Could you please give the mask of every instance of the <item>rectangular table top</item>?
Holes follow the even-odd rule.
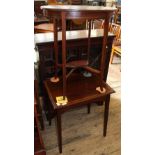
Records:
[[[66,40],[84,39],[87,39],[88,37],[88,30],[75,30],[73,31],[66,31]],[[54,42],[54,37],[53,32],[49,32],[51,33],[39,33],[34,35],[34,40],[35,44],[38,44],[50,42]],[[95,30],[91,30],[91,38],[103,37],[103,29],[93,29]],[[62,32],[60,32],[62,31],[58,32],[58,41],[61,41],[62,39]],[[109,32],[108,34],[109,38],[110,36],[112,37],[116,36],[114,34]]]
[[[107,84],[103,81],[103,87],[107,90],[103,94],[96,91],[96,87],[100,86],[99,85],[99,81],[98,76],[94,75],[91,77],[84,77],[83,74],[79,73],[72,73],[67,80],[67,89],[66,94],[68,101],[67,105],[59,106],[56,103],[56,97],[61,96],[62,96],[62,89],[63,91],[62,84],[62,79],[57,83],[52,83],[50,80],[50,79],[44,81],[45,87],[48,93],[48,95],[54,108],[55,109],[67,107],[69,107],[86,104],[94,101],[99,101],[103,100],[105,96],[109,94],[114,93],[114,90]]]

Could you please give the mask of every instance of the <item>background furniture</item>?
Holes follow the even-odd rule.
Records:
[[[116,54],[120,56],[121,56],[121,26],[117,24],[113,23],[110,23],[109,26],[109,32],[113,33],[116,37],[115,38],[113,42],[112,49],[111,57],[110,60],[110,64],[112,64],[113,58],[115,53]],[[102,22],[102,27],[104,27],[103,23]]]
[[[82,3],[82,1],[80,0],[68,0],[70,1],[62,0],[63,1],[55,0],[47,0],[47,4],[44,0],[40,1],[34,1],[34,9],[35,13],[34,26],[35,24],[34,31],[36,33],[40,33],[53,32],[53,21],[48,19],[49,17],[49,15],[42,12],[44,11],[40,9],[40,6],[45,5],[64,5],[68,4],[75,5],[81,5]],[[76,20],[67,20],[67,30],[79,30],[86,29],[86,20],[78,20],[74,19]],[[58,25],[58,30],[61,30],[61,24],[59,20]]]
[[[113,58],[115,53],[116,54],[120,56],[121,56],[121,26],[117,24],[113,23],[111,23],[109,29],[110,32],[116,35],[116,36],[113,42],[112,51],[110,61],[111,65],[112,64]]]
[[[40,12],[42,11],[42,14],[39,14],[42,16],[37,17],[39,16],[35,16],[34,21],[34,33],[41,33],[54,32],[53,22],[51,19],[51,22],[48,18],[47,19],[48,15],[47,13],[45,18],[45,15],[43,15],[43,10],[42,10],[38,11]],[[85,20],[78,20],[74,19],[76,20],[67,20],[66,22],[67,26],[67,30],[79,30],[86,29],[86,27],[87,21]],[[64,3],[58,3],[58,2],[54,0],[55,1],[49,1],[50,6],[51,5],[55,4],[60,5],[64,5]],[[58,31],[61,30],[61,24],[59,20],[58,23]],[[72,5],[74,5],[74,0],[73,3]],[[78,3],[77,5],[79,5]]]
[[[120,5],[116,5],[117,10],[114,15],[114,23],[119,24],[121,24],[121,6]]]
[[[34,95],[34,155],[46,155],[46,153],[43,142],[40,132],[39,127],[38,115],[37,106],[36,98]]]
[[[45,17],[39,17],[35,16],[34,19],[34,27],[36,25],[45,23],[49,23],[49,19]]]
[[[40,7],[43,5],[47,5],[47,2],[44,0],[40,1],[40,0],[38,1],[34,1],[34,14],[35,12],[34,21],[34,33],[42,33],[49,32],[53,31],[52,26],[52,24],[48,22],[50,22],[50,21],[47,17],[43,12]]]
[[[111,56],[110,62],[112,65],[114,54],[118,54],[117,55],[121,56],[121,46],[113,46]]]
[[[42,33],[53,32],[53,24],[51,23],[44,23],[42,24],[41,24],[34,26],[34,32],[37,33]]]
[[[38,0],[40,1],[35,0],[34,3],[34,10],[36,17],[43,17],[43,15],[44,17],[43,12],[40,8],[40,6],[46,5],[47,4],[45,0]]]
[[[47,4],[45,0],[38,0],[40,1],[35,0],[34,3],[34,26],[45,23],[49,23],[49,19],[46,17],[45,16],[43,12],[40,8],[42,5],[46,5]],[[37,32],[34,28],[34,32],[36,33]]]
[[[69,20],[69,26],[68,24],[69,28],[67,29],[72,30],[82,30],[87,29],[87,20],[83,19],[85,20],[82,19],[78,20],[80,19],[75,19],[73,20]]]
[[[93,1],[94,0],[86,0],[86,4],[88,5],[92,5]]]
[[[40,122],[41,127],[42,131],[44,128],[44,124],[42,112],[42,108],[40,102],[39,96],[39,92],[37,91],[39,91],[38,82],[37,80],[34,80],[34,90],[35,102],[35,106],[37,111],[37,115],[36,115],[38,118]]]
[[[82,0],[68,0],[68,3],[72,5],[82,5]]]

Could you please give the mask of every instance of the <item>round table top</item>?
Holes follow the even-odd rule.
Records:
[[[96,6],[80,5],[44,5],[46,6],[41,6],[41,9],[53,10],[56,11],[68,11],[66,12],[71,11],[86,11],[90,12],[88,11],[93,12],[91,11],[101,12],[106,11],[104,12],[111,11],[109,12],[113,11],[112,12],[118,9],[114,8],[116,7],[112,7]]]

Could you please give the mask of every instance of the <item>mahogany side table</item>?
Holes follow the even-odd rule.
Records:
[[[62,153],[62,144],[61,121],[61,114],[70,109],[82,105],[87,105],[94,102],[101,101],[105,101],[104,124],[104,128],[103,135],[106,136],[108,117],[109,108],[110,94],[115,91],[103,81],[103,76],[105,72],[106,60],[106,53],[108,33],[109,21],[111,16],[116,9],[111,7],[93,6],[78,6],[66,5],[62,6],[58,5],[49,5],[40,7],[47,12],[49,16],[53,18],[54,24],[54,42],[55,64],[55,74],[54,78],[57,79],[52,81],[55,83],[53,83],[49,80],[44,81],[46,91],[47,91],[49,97],[56,114],[57,124],[59,152]],[[87,51],[88,55],[87,58],[89,58],[90,46],[91,42],[90,38],[91,34],[91,20],[98,19],[104,19],[104,35],[102,44],[102,48],[100,65],[99,69],[94,69],[89,66],[89,59],[69,62],[66,62],[66,19],[85,19],[89,20],[88,41],[88,46]],[[62,23],[62,64],[58,64],[58,43],[57,22],[58,19],[61,19]],[[66,75],[66,67],[75,69],[81,67],[90,72],[93,73],[93,76],[89,78],[84,77],[81,75],[70,72]],[[68,99],[67,104],[59,107],[55,98],[63,95],[63,100]],[[58,71],[58,67],[62,67],[62,76],[59,81],[57,73]],[[95,88],[100,88],[99,93]],[[58,81],[56,83],[53,81]]]
[[[58,96],[62,96],[62,86],[62,81],[61,81],[57,83],[52,83],[49,79],[44,81],[45,89],[47,92],[50,102],[54,109],[56,116],[57,134],[58,140],[59,152],[62,153],[62,136],[61,119],[61,115],[71,109],[80,106],[89,105],[90,103],[94,103],[98,101],[105,101],[104,117],[104,121],[103,126],[104,126],[103,131],[103,135],[106,136],[107,126],[108,120],[109,106],[110,98],[110,94],[114,93],[114,90],[107,84],[103,81],[103,85],[106,90],[105,93],[100,93],[95,89],[97,85],[98,87],[99,85],[99,78],[96,76],[95,75],[91,77],[85,77],[81,74],[77,73],[74,73],[68,78],[67,83],[67,90],[66,94],[68,99],[68,103],[67,104],[62,106],[58,106],[56,103],[56,97]]]

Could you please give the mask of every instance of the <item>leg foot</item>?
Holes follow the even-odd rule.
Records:
[[[59,153],[62,153],[62,135],[61,122],[61,113],[57,112],[56,117],[56,123],[57,131],[58,145],[59,149]]]
[[[90,110],[91,104],[88,104],[87,107],[87,113],[90,114]]]
[[[105,104],[104,117],[104,123],[103,136],[105,137],[106,136],[107,128],[108,119],[109,111],[109,105],[110,99],[110,95],[107,95],[105,100]]]

